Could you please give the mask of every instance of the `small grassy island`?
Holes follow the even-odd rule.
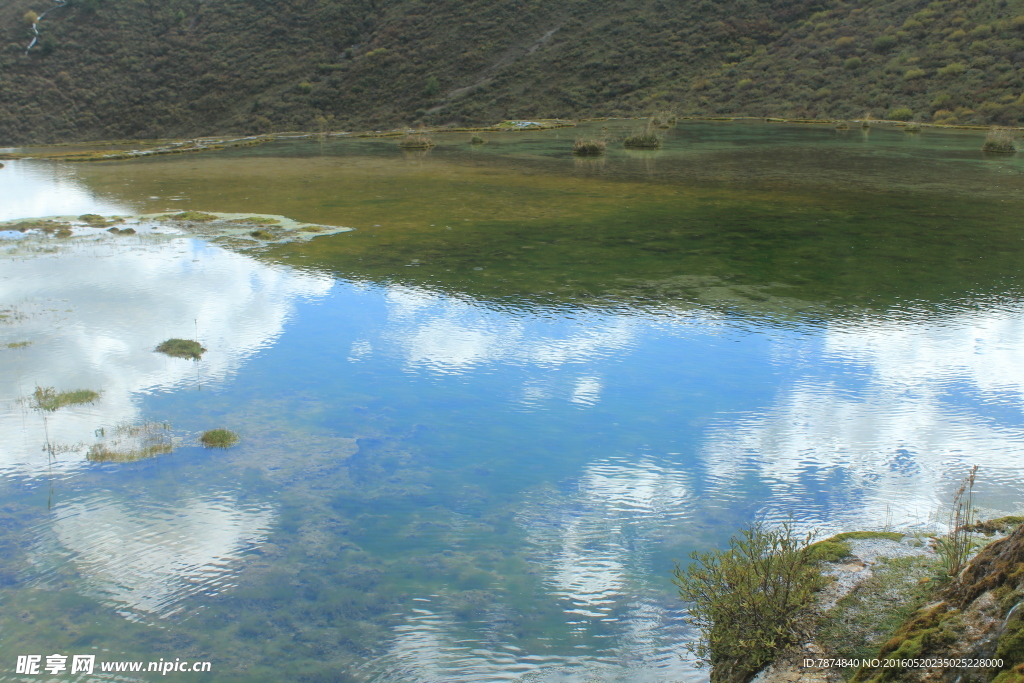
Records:
[[[573,153],[582,156],[595,156],[603,154],[606,148],[606,142],[599,140],[591,140],[577,139],[574,144]]]
[[[624,139],[623,143],[624,147],[630,148],[653,149],[661,148],[662,140],[655,126],[649,124]]]
[[[993,128],[988,134],[982,148],[984,152],[1000,154],[1013,154],[1017,152],[1016,137],[1014,131],[1003,129]]]
[[[82,389],[67,391],[58,391],[51,387],[46,388],[36,387],[33,396],[33,405],[38,410],[46,412],[54,412],[64,407],[73,405],[92,404],[101,396],[97,391]]]
[[[226,449],[238,443],[239,437],[236,433],[226,429],[220,428],[204,432],[200,437],[200,443],[207,448],[219,448]]]
[[[408,134],[398,142],[398,146],[403,149],[428,149],[436,146],[432,138],[425,134]]]
[[[208,350],[196,341],[176,338],[172,338],[163,342],[156,347],[155,351],[162,353],[169,356],[197,360],[201,359],[202,354]]]

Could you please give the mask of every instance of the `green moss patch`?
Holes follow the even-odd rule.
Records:
[[[11,349],[26,348],[33,343],[30,341],[23,341],[19,342],[11,342],[5,344],[4,348]]]
[[[238,443],[239,437],[236,433],[226,429],[215,429],[204,432],[201,436],[199,440],[202,445],[208,448],[228,448]]]
[[[155,351],[174,357],[198,360],[207,349],[196,341],[176,338],[172,338],[163,342],[156,347]]]
[[[1024,522],[1024,516],[1005,516],[998,518],[979,522],[970,527],[968,530],[974,532],[989,535],[996,533],[1006,533],[1019,526]]]
[[[68,406],[94,403],[101,396],[98,392],[86,389],[81,389],[59,392],[53,388],[36,387],[33,393],[33,405],[38,410],[49,412],[53,412],[61,408]]]
[[[809,556],[815,561],[820,562],[837,562],[848,557],[852,554],[851,546],[846,541],[837,541],[833,539],[827,539],[815,543],[809,546],[808,551]]]
[[[164,218],[177,221],[200,222],[207,222],[217,220],[218,216],[212,214],[194,211],[187,211],[176,214],[164,216]]]
[[[836,541],[861,540],[870,540],[875,539],[898,541],[903,540],[904,534],[895,532],[867,531],[854,531],[852,532],[843,532],[832,537],[827,540]]]
[[[265,230],[256,230],[249,233],[249,235],[255,238],[262,240],[273,240],[277,238],[275,234],[269,231]]]

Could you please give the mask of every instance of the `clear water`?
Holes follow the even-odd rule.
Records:
[[[297,140],[192,157],[95,164],[9,162],[0,172],[0,220],[81,213],[134,214],[178,210],[266,213],[357,230],[244,254],[215,242],[175,235],[31,240],[0,232],[0,680],[13,680],[17,654],[96,653],[100,660],[208,659],[211,681],[696,681],[708,678],[685,657],[685,613],[668,579],[673,559],[722,544],[743,522],[789,520],[824,533],[850,529],[935,527],[951,492],[972,464],[981,465],[979,502],[988,514],[1019,511],[1024,440],[1023,161],[982,156],[980,134],[823,129],[756,124],[683,123],[657,152],[629,153],[612,144],[604,159],[574,159],[568,152],[575,135],[620,137],[630,123],[609,122],[581,130],[495,134],[481,147],[453,133],[427,154],[403,154],[389,139]],[[87,447],[120,425],[169,422],[179,447],[172,454],[136,463],[89,463]],[[36,386],[102,391],[97,403],[40,414],[28,399]],[[196,336],[209,350],[197,364],[151,352],[164,338]],[[225,452],[198,447],[197,434],[217,426],[240,432],[241,444]]]

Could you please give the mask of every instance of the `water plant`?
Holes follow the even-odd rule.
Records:
[[[476,145],[483,144],[487,143],[485,139],[478,135],[473,135],[470,140],[471,144]]]
[[[255,230],[249,233],[249,235],[255,238],[263,240],[271,240],[276,239],[276,235],[266,230]]]
[[[582,156],[594,156],[604,154],[606,147],[606,142],[599,140],[592,140],[576,139],[573,148],[573,153]]]
[[[626,137],[623,143],[625,147],[638,148],[659,148],[662,143],[661,137],[657,132],[654,126],[648,124],[641,129],[633,132],[630,136]]]
[[[943,579],[952,579],[957,577],[966,565],[973,552],[979,547],[979,543],[972,535],[972,530],[977,523],[977,512],[973,506],[973,490],[979,465],[975,465],[954,494],[948,525],[949,532],[945,535],[933,538],[933,545],[940,559]]]
[[[32,341],[22,341],[18,342],[12,342],[4,344],[6,349],[12,349],[25,348],[32,344]]]
[[[48,412],[53,412],[63,407],[74,405],[89,404],[93,403],[100,397],[100,393],[92,390],[82,389],[58,392],[54,387],[37,387],[33,393],[33,407],[38,410]]]
[[[909,133],[920,133],[921,129],[920,124],[912,122],[904,126],[904,132]]]
[[[669,128],[675,125],[677,121],[677,117],[674,113],[667,111],[660,111],[650,118],[650,125],[659,128]]]
[[[698,640],[686,645],[701,666],[710,665],[712,683],[744,683],[786,648],[797,642],[809,625],[809,616],[815,593],[827,583],[819,568],[820,560],[813,555],[809,545],[812,535],[798,536],[789,523],[775,530],[758,523],[745,528],[730,539],[729,549],[690,553],[691,562],[684,571],[677,562],[672,573],[681,598],[691,604],[687,621],[698,630]]]
[[[845,121],[841,121],[836,124],[836,130],[849,130],[850,128],[849,124]]]
[[[238,443],[239,437],[236,433],[226,429],[220,428],[206,431],[201,435],[199,440],[202,445],[207,448],[228,448]]]
[[[168,423],[147,422],[142,424],[120,424],[115,427],[110,441],[94,444],[88,451],[86,455],[87,460],[95,462],[134,462],[173,452],[174,447],[170,437],[170,427]],[[102,429],[97,432],[101,435],[105,432]]]
[[[432,138],[425,134],[421,133],[415,134],[406,134],[398,143],[398,147],[405,149],[427,149],[436,146]]]
[[[198,360],[207,349],[196,341],[177,338],[172,338],[163,342],[156,347],[155,351],[174,357],[187,358]]]
[[[985,152],[1008,154],[1016,153],[1017,149],[1014,131],[1002,128],[993,127],[987,135],[982,148]]]

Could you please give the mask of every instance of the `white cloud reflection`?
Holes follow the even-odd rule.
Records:
[[[62,409],[45,417],[50,442],[66,447],[94,443],[96,429],[138,420],[140,416],[135,401],[139,394],[188,385],[216,383],[234,373],[247,358],[280,336],[298,298],[324,296],[332,286],[332,278],[275,266],[192,239],[119,238],[94,241],[73,239],[63,243],[55,253],[40,253],[24,259],[1,255],[0,306],[9,316],[0,326],[0,345],[28,341],[29,347],[0,350],[0,467],[29,472],[45,467],[43,417],[20,402],[38,386],[64,390],[87,388],[103,392],[97,404]],[[154,346],[171,337],[193,338],[198,330],[199,340],[208,350],[199,364],[154,353]],[[84,459],[84,450],[59,456],[64,465]]]
[[[957,312],[936,318],[866,320],[836,324],[825,331],[818,358],[811,361],[819,374],[805,377],[782,389],[775,404],[760,412],[720,422],[704,449],[711,480],[721,494],[738,485],[746,473],[756,473],[773,491],[765,511],[768,517],[785,517],[792,513],[807,525],[834,528],[894,525],[941,526],[935,515],[973,463],[981,465],[980,505],[994,509],[1016,509],[1023,503],[1016,482],[1024,473],[1020,455],[1024,447],[1021,405],[1024,390],[1024,305]]]
[[[274,518],[271,508],[264,506],[242,506],[230,497],[186,497],[169,504],[145,499],[116,500],[102,493],[60,504],[43,530],[31,559],[41,571],[40,583],[45,586],[48,566],[63,564],[66,555],[75,568],[80,590],[87,595],[110,603],[124,615],[167,617],[179,610],[181,601],[192,595],[215,595],[232,587],[232,563],[247,549],[263,541]]]

